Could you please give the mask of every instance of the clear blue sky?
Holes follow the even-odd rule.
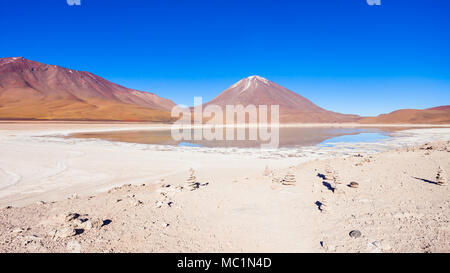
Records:
[[[193,96],[203,96],[204,100],[209,100],[235,82],[250,75],[259,75],[276,82],[310,99],[321,107],[340,112],[364,115],[373,115],[401,108],[425,108],[450,103],[450,0],[381,0],[381,6],[368,6],[365,0],[252,1],[218,0],[197,1],[193,0],[81,0],[81,6],[68,6],[65,0],[40,1],[0,0],[0,57],[19,56],[46,63],[55,64],[74,69],[88,71],[125,86],[145,91],[151,91],[182,104],[193,105]]]

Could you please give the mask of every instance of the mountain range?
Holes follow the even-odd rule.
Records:
[[[153,93],[134,90],[115,84],[89,72],[73,70],[54,65],[49,65],[33,61],[20,57],[0,58],[0,119],[31,119],[54,120],[106,120],[153,121],[166,122],[171,120],[170,111],[175,104],[170,100],[160,97]]]
[[[173,122],[170,112],[175,103],[170,100],[149,92],[145,92],[127,88],[85,71],[78,71],[57,66],[40,63],[20,57],[0,58],[0,119],[53,120],[85,120]],[[338,123],[353,122],[373,124],[378,123],[421,123],[450,124],[450,106],[441,106],[424,110],[412,109],[405,109],[373,117],[362,117],[355,115],[337,113],[321,108],[306,98],[260,76],[250,76],[239,81],[225,90],[204,106],[214,104],[224,107],[228,105],[280,105],[280,123]]]

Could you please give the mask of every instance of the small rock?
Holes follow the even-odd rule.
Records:
[[[93,223],[89,220],[86,221],[81,223],[79,226],[86,230],[89,230],[93,228],[92,224]]]
[[[336,246],[332,244],[330,244],[324,241],[321,241],[320,244],[324,249],[325,251],[330,252],[334,252],[336,250]]]
[[[28,236],[23,237],[23,241],[22,244],[23,246],[27,246],[32,243],[41,241],[43,239],[34,235],[30,235]]]
[[[358,188],[359,186],[360,185],[356,182],[350,182],[348,185],[348,187],[353,188]]]
[[[349,236],[355,239],[361,237],[362,234],[361,233],[359,230],[352,230],[349,234]]]
[[[155,205],[156,208],[161,208],[163,204],[163,202],[159,201],[157,201]]]
[[[71,241],[67,243],[66,248],[68,252],[73,253],[81,253],[81,246],[79,242],[75,240],[71,240]]]
[[[67,228],[67,227],[56,231],[54,235],[54,239],[63,238],[65,238],[77,235],[77,231],[76,230],[72,228]]]
[[[17,233],[15,234],[20,233],[21,233],[25,231],[23,228],[16,228],[11,232],[13,233]]]
[[[80,218],[80,214],[76,213],[68,213],[70,214],[66,215],[65,220],[67,222],[69,222],[78,218],[79,216]]]
[[[97,229],[101,229],[102,226],[103,228],[104,222],[104,221],[100,219],[93,219],[90,221],[92,224],[92,228]]]
[[[144,203],[140,200],[138,200],[132,204],[134,205],[132,206],[136,206],[134,207],[142,205]]]
[[[77,193],[76,193],[72,194],[72,195],[67,198],[69,199],[78,199],[79,197]]]

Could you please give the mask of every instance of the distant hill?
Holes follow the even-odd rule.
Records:
[[[175,104],[171,101],[152,93],[139,91],[120,86],[88,72],[73,70],[54,65],[49,65],[33,61],[20,57],[0,58],[0,119],[31,119],[54,120],[107,120],[130,121],[153,121],[164,122],[171,121],[170,110]]]
[[[395,111],[388,114],[382,114],[378,116],[374,117],[369,117],[363,118],[358,121],[359,123],[372,124],[434,124],[450,124],[450,106],[448,105],[446,106],[442,106],[425,109],[421,110],[417,109],[404,109]]]

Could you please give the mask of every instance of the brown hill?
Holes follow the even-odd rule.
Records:
[[[360,116],[354,115],[349,115],[332,112],[319,107],[307,99],[273,82],[258,76],[252,76],[241,80],[230,87],[221,93],[215,98],[204,105],[216,104],[225,109],[225,105],[241,105],[246,106],[251,104],[256,106],[261,105],[279,105],[280,113],[280,122],[285,123],[301,122],[302,123],[323,123],[346,122],[356,121]]]
[[[447,111],[445,110],[450,110],[450,105],[446,105],[444,106],[440,106],[426,109],[429,110],[442,110]]]
[[[88,72],[72,70],[54,65],[49,65],[33,61],[20,57],[0,58],[0,119],[32,119],[55,120],[115,120],[124,121],[128,120],[139,121],[170,121],[170,110],[175,105],[172,101],[160,97],[153,93],[138,91],[120,86]]]
[[[392,112],[388,114],[382,114],[378,116],[374,117],[369,117],[363,118],[358,121],[359,123],[372,124],[450,124],[450,106],[442,106],[422,110],[416,109],[403,109]]]

